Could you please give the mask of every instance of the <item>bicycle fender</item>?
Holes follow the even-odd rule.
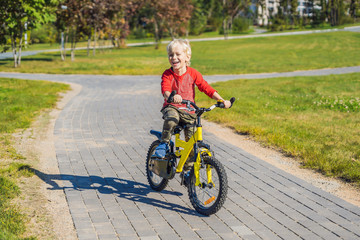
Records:
[[[161,140],[162,134],[162,132],[154,130],[150,130],[150,134],[154,135],[160,140]]]

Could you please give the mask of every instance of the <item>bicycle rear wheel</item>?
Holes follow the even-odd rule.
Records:
[[[190,176],[190,181],[188,185],[188,192],[190,201],[195,210],[201,214],[206,215],[210,215],[216,213],[223,205],[226,199],[228,185],[227,180],[227,176],[225,170],[223,166],[218,160],[213,157],[205,156],[203,163],[199,170],[200,185],[195,187],[196,179],[194,172],[194,167],[191,171]],[[211,175],[208,174],[208,171],[210,171]],[[210,175],[211,177],[211,182],[209,179]]]
[[[169,180],[159,176],[150,170],[150,164],[152,164],[151,159],[151,157],[154,153],[156,148],[160,143],[160,141],[159,140],[155,140],[150,146],[147,154],[146,163],[146,170],[147,178],[151,188],[154,190],[159,191],[161,191],[166,188],[167,185]]]

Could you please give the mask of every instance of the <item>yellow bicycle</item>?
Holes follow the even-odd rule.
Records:
[[[224,108],[223,102],[218,102],[209,108],[200,108],[194,103],[188,100],[183,100],[182,104],[185,104],[189,110],[194,110],[197,116],[195,122],[196,130],[193,136],[187,142],[180,139],[180,132],[187,127],[194,127],[192,126],[180,125],[175,128],[173,134],[175,137],[175,143],[171,140],[169,150],[164,158],[159,158],[153,157],[156,148],[160,143],[162,133],[158,131],[152,130],[149,132],[159,138],[151,144],[148,151],[146,161],[146,168],[147,178],[151,188],[157,191],[162,191],[167,185],[169,180],[174,178],[176,173],[181,173],[181,184],[187,187],[190,201],[195,210],[201,214],[206,215],[210,215],[215,213],[221,208],[225,201],[227,194],[227,176],[224,167],[214,156],[214,152],[210,150],[210,146],[203,142],[201,119],[202,114],[210,111],[217,107]],[[193,158],[188,160],[194,162],[193,166],[189,172],[183,171],[185,163],[188,159],[192,150],[194,151]],[[167,102],[171,102],[175,93],[173,91]],[[231,107],[236,98],[231,98]]]

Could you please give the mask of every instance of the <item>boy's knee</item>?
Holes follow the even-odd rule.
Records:
[[[176,110],[169,107],[163,110],[163,113],[164,125],[167,125],[172,128],[178,125],[180,119],[179,114]]]
[[[171,117],[167,118],[166,118],[164,122],[164,126],[165,125],[169,126],[169,128],[172,128],[177,126],[179,122],[180,121],[176,118]]]

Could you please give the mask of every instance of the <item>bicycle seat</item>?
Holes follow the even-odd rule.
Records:
[[[174,129],[174,134],[177,134],[181,132],[186,126],[185,124],[181,124],[177,125]]]

